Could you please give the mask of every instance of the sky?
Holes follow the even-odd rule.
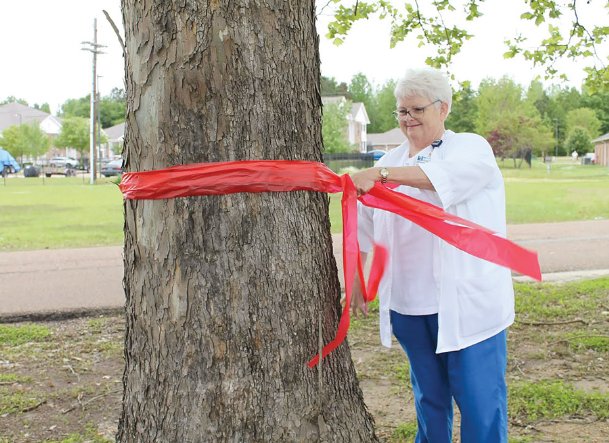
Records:
[[[106,46],[98,57],[97,70],[99,90],[103,96],[109,94],[112,88],[124,88],[124,67],[121,47],[115,34],[101,10],[106,10],[123,33],[120,0],[0,0],[0,100],[12,95],[27,100],[30,105],[48,103],[54,115],[66,100],[85,96],[90,93],[92,85],[92,53],[83,50],[82,42],[93,41],[93,21],[97,19],[98,43]],[[402,42],[393,49],[389,49],[389,22],[374,19],[356,23],[343,45],[337,47],[325,37],[328,23],[331,19],[331,8],[325,8],[318,17],[317,25],[320,37],[321,74],[348,83],[354,74],[362,71],[376,86],[399,77],[406,68],[424,66],[424,59],[431,54],[431,48],[419,48],[414,40]],[[486,0],[480,8],[485,15],[478,23],[467,29],[476,36],[466,43],[449,70],[458,81],[470,80],[475,88],[482,79],[508,75],[520,84],[526,85],[537,76],[544,73],[541,68],[533,69],[531,64],[520,59],[505,60],[502,56],[506,49],[503,41],[521,31],[532,36],[537,32],[534,28],[525,26],[518,18],[523,9],[520,1]],[[570,86],[579,87],[584,77],[580,63],[566,62],[561,67],[570,76]],[[588,6],[582,3],[581,20],[609,18],[607,11],[600,8],[604,0],[591,0],[592,7],[596,7],[596,16],[584,9]],[[318,0],[319,5],[326,5],[329,0]]]

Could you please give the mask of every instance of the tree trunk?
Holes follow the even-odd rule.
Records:
[[[332,338],[338,325],[340,287],[332,251],[327,196],[309,191],[182,198],[125,202],[125,281],[127,321],[123,407],[118,436],[119,442],[308,442],[315,441],[374,442],[373,421],[365,407],[346,343],[324,360],[320,385],[317,369],[309,369],[305,362],[318,351],[318,323],[322,323],[324,344]],[[239,0],[224,1],[182,0],[122,0],[126,37],[126,71],[128,103],[125,154],[127,171],[142,171],[189,163],[255,159],[288,159],[321,160],[321,117],[319,87],[319,58],[313,1]]]

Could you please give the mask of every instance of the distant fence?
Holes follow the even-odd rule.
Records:
[[[335,172],[339,172],[342,169],[349,167],[354,167],[359,169],[364,168],[372,167],[375,161],[372,153],[332,153],[332,154],[323,154],[323,163]]]

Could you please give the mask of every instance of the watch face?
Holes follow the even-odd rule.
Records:
[[[389,173],[389,172],[386,168],[382,168],[380,171],[380,173],[381,177],[386,178],[388,177]]]

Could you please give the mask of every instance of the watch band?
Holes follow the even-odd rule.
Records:
[[[380,180],[382,184],[386,184],[388,180],[389,173],[388,169],[383,167],[379,171],[379,175],[380,173],[381,180]]]

